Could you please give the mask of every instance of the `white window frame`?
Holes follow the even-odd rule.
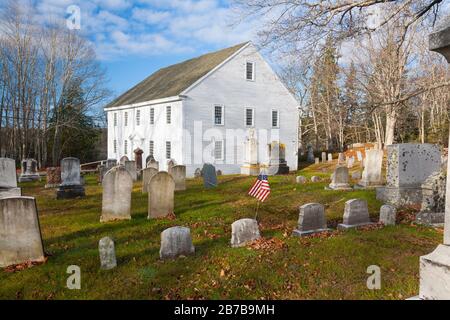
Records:
[[[128,125],[128,113],[126,110],[124,113],[124,126],[127,127]]]
[[[215,161],[223,161],[224,159],[224,149],[225,143],[223,139],[219,140],[214,140],[214,142],[213,157]],[[220,153],[221,151],[221,157],[219,158],[216,157],[216,143],[219,142],[221,143],[221,148]]]
[[[166,146],[165,155],[167,160],[171,159],[172,153],[172,148],[171,141],[166,141]]]
[[[150,125],[154,125],[155,123],[155,108],[153,107],[151,108],[150,109],[149,115],[150,119],[149,118]]]
[[[248,81],[255,81],[255,72],[256,68],[255,66],[255,62],[251,61],[246,61],[245,66],[245,79]],[[250,64],[252,65],[252,78],[250,79],[248,79],[247,74],[247,65]]]
[[[271,127],[274,128],[279,128],[280,126],[280,113],[278,109],[271,109],[271,117],[270,115]],[[277,114],[277,123],[275,127],[273,124],[273,112],[276,112]]]
[[[250,128],[255,126],[255,108],[251,107],[245,107],[244,112],[244,123],[245,127]],[[247,124],[247,110],[252,110],[252,124],[250,125]]]
[[[166,106],[166,124],[172,124],[172,110],[171,106]]]
[[[136,110],[136,126],[140,126],[141,120],[141,110],[137,109],[139,110]]]
[[[154,142],[155,141],[151,140],[149,142],[149,154],[150,156],[154,156]]]
[[[114,112],[113,115],[113,125],[115,128],[118,124],[117,117],[117,112]]]
[[[218,126],[224,126],[225,124],[225,105],[215,104],[213,108],[213,125]],[[215,121],[215,113],[216,107],[220,107],[221,109],[221,123],[219,124],[218,125]]]

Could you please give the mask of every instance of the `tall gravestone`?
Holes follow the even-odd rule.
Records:
[[[134,150],[136,166],[137,171],[138,171],[142,170],[143,166],[142,162],[142,158],[143,150],[139,148],[135,149],[137,150]]]
[[[57,190],[57,199],[67,199],[81,197],[85,197],[85,189],[81,183],[80,168],[80,164],[79,159],[72,157],[61,159],[61,183]]]
[[[350,190],[352,189],[349,183],[349,172],[347,167],[343,166],[338,166],[335,170],[332,176],[332,182],[329,184],[328,189],[337,190]]]
[[[368,187],[373,187],[382,185],[382,170],[383,154],[383,150],[372,149],[366,151],[365,164],[362,175],[362,178],[357,185],[365,188]]]
[[[186,166],[182,165],[176,165],[169,168],[169,174],[173,177],[175,184],[175,191],[179,191],[186,190]]]
[[[322,152],[321,155],[321,159],[322,163],[325,163],[327,160],[327,154],[326,152]]]
[[[17,187],[16,167],[14,159],[6,158],[0,158],[0,199],[13,196],[21,196],[21,189]]]
[[[420,281],[419,298],[424,299],[450,299],[450,173],[450,163],[448,160],[447,165],[446,199],[445,208],[444,239],[443,244],[439,245],[433,252],[427,255],[420,257]],[[441,53],[450,64],[450,16],[447,16],[443,23],[438,27],[436,31],[429,36],[430,49],[437,52]],[[449,140],[450,143],[450,135]]]
[[[298,226],[296,230],[294,230],[293,235],[298,236],[304,236],[312,234],[321,232],[328,231],[326,219],[325,213],[325,209],[323,205],[318,203],[308,203],[300,207],[300,211],[299,215]]]
[[[169,173],[163,171],[159,172],[151,178],[148,189],[148,219],[165,217],[174,213],[174,198],[175,184],[174,180]]]
[[[204,183],[204,187],[208,189],[211,188],[217,187],[218,184],[217,179],[216,169],[215,168],[212,164],[207,163],[203,165],[202,172],[203,181]]]
[[[137,181],[138,177],[136,165],[136,162],[134,161],[125,161],[124,168],[128,171],[131,176],[133,180],[133,181]]]
[[[441,154],[438,146],[433,144],[420,144],[409,143],[405,144],[397,144],[387,146],[387,163],[386,180],[387,182],[385,187],[380,187],[376,189],[377,199],[397,207],[405,205],[420,205],[422,201],[422,184],[433,173],[440,170],[441,162]]]
[[[249,136],[244,143],[244,159],[243,163],[241,167],[241,174],[246,175],[258,175],[260,170],[260,165],[258,161],[258,142],[255,136],[254,129],[249,132]]]
[[[38,215],[35,199],[31,197],[11,197],[9,198],[0,199],[0,267],[4,267],[27,262],[41,262],[45,261],[44,252]]]
[[[312,146],[310,145],[308,145],[307,148],[307,162],[312,163],[314,163],[315,162],[314,151]]]
[[[23,159],[21,163],[21,174],[19,177],[19,182],[27,182],[39,180],[40,178],[39,174],[37,172],[37,161],[33,159]]]
[[[333,160],[332,154],[330,153],[328,153],[328,162],[332,162]]]
[[[149,167],[142,170],[142,177],[143,175],[142,182],[142,193],[147,193],[148,191],[149,183],[152,177],[158,173],[158,170],[152,167]]]
[[[277,141],[273,141],[270,145],[269,151],[270,155],[269,165],[267,169],[267,175],[289,174],[289,168],[285,159],[285,145]]]
[[[131,196],[133,185],[133,181],[131,176],[124,166],[116,166],[109,170],[105,175],[102,182],[103,189],[102,202],[102,212],[100,221],[103,222],[118,220],[127,220],[131,219]]]

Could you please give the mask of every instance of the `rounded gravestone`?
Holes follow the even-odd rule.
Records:
[[[258,224],[256,220],[247,218],[243,218],[232,223],[232,228],[231,247],[239,247],[244,246],[249,243],[261,237],[260,234]]]
[[[175,165],[171,167],[169,167],[169,173],[173,178],[175,182],[175,191],[186,190],[186,166],[182,165]]]
[[[296,183],[301,184],[303,184],[307,182],[307,181],[306,177],[302,176],[297,176],[296,179]]]
[[[207,188],[212,188],[217,187],[217,179],[216,170],[214,166],[211,164],[207,163],[203,165],[202,171],[202,175],[204,183],[204,187]]]
[[[115,252],[115,248],[114,241],[109,237],[103,237],[99,242],[99,253],[100,259],[101,269],[108,270],[115,268],[117,265],[116,257]]]
[[[152,167],[148,167],[142,170],[143,174],[142,191],[143,193],[147,193],[148,191],[149,183],[152,177],[158,173],[158,170]]]
[[[338,229],[343,230],[361,226],[366,225],[372,224],[370,220],[368,209],[367,201],[363,199],[351,199],[346,202],[345,205],[343,220],[343,223],[338,225]]]
[[[380,212],[379,221],[383,223],[385,226],[390,225],[395,225],[396,223],[396,209],[394,206],[387,204],[380,206]]]
[[[125,162],[130,160],[129,159],[127,156],[122,156],[119,160],[119,164],[121,165],[125,165]]]
[[[343,166],[338,166],[335,170],[331,178],[332,178],[332,182],[329,184],[329,188],[335,190],[347,190],[351,189],[350,185],[349,184],[349,172],[347,167]]]
[[[299,213],[298,226],[293,234],[297,236],[302,236],[320,232],[327,231],[327,225],[325,213],[325,209],[323,205],[318,203],[308,203],[300,207]]]
[[[312,176],[311,179],[312,182],[320,182],[321,180],[321,178],[317,176]]]
[[[102,208],[102,213],[100,221],[103,222],[118,220],[127,220],[131,219],[131,195],[133,184],[132,178],[128,171],[122,166],[117,166],[109,170],[105,175],[102,182],[103,189]]]
[[[195,247],[193,245],[189,227],[174,226],[165,230],[161,233],[160,259],[172,259],[182,255],[190,255],[195,253]]]
[[[163,171],[159,172],[151,178],[148,189],[148,219],[165,217],[169,215],[174,213],[174,199],[175,183],[173,178],[166,172]]]

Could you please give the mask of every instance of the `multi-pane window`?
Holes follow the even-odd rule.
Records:
[[[250,62],[247,62],[246,65],[246,79],[249,80],[254,80],[254,63]]]
[[[166,141],[166,159],[171,159],[171,143],[170,141]]]
[[[167,124],[171,124],[171,106],[167,106],[166,109],[166,122]]]
[[[114,151],[112,152],[117,153],[117,140],[113,140],[113,149]]]
[[[128,142],[126,139],[124,142],[124,154],[128,154]]]
[[[154,124],[155,116],[155,110],[154,108],[150,108],[150,124],[152,125]]]
[[[114,113],[113,116],[113,125],[116,126],[117,126],[117,113]]]
[[[124,115],[124,126],[128,126],[128,112],[125,112]]]
[[[217,125],[223,125],[224,123],[224,107],[222,106],[215,106],[214,109],[214,124]]]
[[[245,122],[246,126],[254,126],[254,109],[250,108],[246,108],[245,111]]]
[[[272,127],[276,127],[275,128],[279,127],[279,115],[278,110],[272,110]]]
[[[136,113],[136,125],[139,126],[140,124],[141,111],[139,110],[137,110]]]
[[[214,143],[214,159],[217,160],[223,160],[223,140],[216,140]]]
[[[154,141],[150,140],[152,141],[149,141],[149,155],[152,156],[154,155]]]

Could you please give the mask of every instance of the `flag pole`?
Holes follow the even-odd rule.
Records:
[[[255,220],[257,220],[259,205],[260,207],[260,202],[261,201],[257,200],[256,212],[255,216]]]

